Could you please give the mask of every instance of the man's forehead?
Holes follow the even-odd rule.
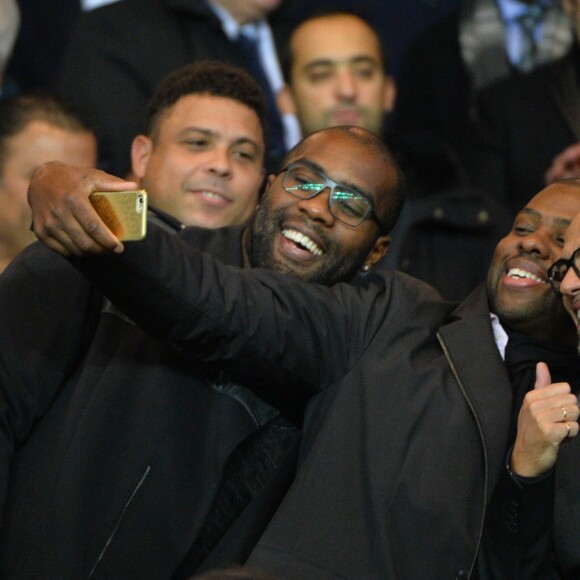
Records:
[[[360,142],[346,132],[336,128],[331,127],[309,135],[295,150],[288,158],[288,162],[292,162],[302,158],[307,158],[310,162],[315,163],[324,168],[325,172],[334,170],[347,175],[351,174],[356,168],[356,163],[353,163],[353,158],[360,150],[362,146]]]
[[[263,146],[263,133],[261,124],[257,114],[252,108],[241,102],[231,98],[201,93],[192,93],[184,96],[177,100],[160,118],[160,124],[161,128],[170,123],[181,132],[190,129],[198,129],[218,135],[226,135],[233,136],[237,135],[241,138],[247,138]]]
[[[206,92],[200,93],[192,93],[186,94],[178,98],[167,110],[171,112],[178,111],[186,111],[193,116],[204,116],[207,110],[215,111],[218,109],[221,111],[232,111],[233,114],[243,110],[250,114],[257,116],[256,112],[248,105],[236,99],[229,96],[214,95]]]
[[[288,162],[304,161],[333,180],[359,191],[377,203],[381,193],[384,189],[384,182],[387,178],[384,160],[376,153],[373,147],[363,143],[348,133],[338,129],[331,128],[312,135],[288,158]]]
[[[535,196],[532,199],[522,211],[533,212],[541,219],[552,221],[557,224],[562,224],[567,227],[575,216],[580,210],[580,187],[564,183],[555,183],[542,190]]]
[[[323,59],[331,63],[345,62],[356,56],[382,62],[382,55],[379,38],[375,31],[362,20],[353,15],[341,14],[315,18],[306,22],[297,28],[291,39],[291,48],[295,60],[306,61],[307,65],[313,60]]]

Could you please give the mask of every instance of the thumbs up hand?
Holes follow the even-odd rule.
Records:
[[[572,393],[569,383],[552,383],[549,369],[545,363],[538,363],[536,367],[536,380],[534,389],[526,394],[518,418],[517,434],[511,458],[511,468],[514,473],[526,477],[537,477],[548,471],[555,463],[560,445],[568,439],[577,436],[579,429],[578,421],[579,411],[577,397]]]

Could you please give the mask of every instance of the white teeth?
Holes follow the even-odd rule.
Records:
[[[288,239],[295,242],[315,255],[322,256],[324,253],[315,242],[308,237],[301,233],[295,230],[289,229],[282,230],[282,235]]]
[[[547,284],[546,281],[531,273],[526,271],[519,268],[511,268],[508,272],[508,277],[521,278],[526,278],[540,283]]]
[[[216,199],[223,199],[223,196],[220,195],[214,192],[208,191],[201,191],[202,195]]]

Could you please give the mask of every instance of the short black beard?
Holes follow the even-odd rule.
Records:
[[[352,280],[370,251],[370,247],[366,247],[346,252],[319,227],[314,225],[314,230],[324,243],[326,252],[317,267],[307,271],[297,272],[287,265],[276,260],[273,254],[274,240],[281,230],[281,224],[287,219],[287,211],[284,207],[276,210],[271,209],[266,194],[256,212],[251,226],[248,253],[251,267],[269,269],[284,273],[297,275],[307,281],[329,286],[339,282]],[[301,220],[308,224],[308,218],[302,217],[293,218],[294,222]],[[313,224],[309,222],[309,227],[313,228]]]

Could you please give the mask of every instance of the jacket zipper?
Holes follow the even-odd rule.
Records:
[[[442,336],[437,332],[437,337],[454,376],[467,403],[472,412],[474,418],[479,432],[484,454],[484,480],[483,511],[480,526],[479,536],[476,549],[469,572],[469,578],[471,578],[473,573],[483,536],[487,498],[487,492],[489,480],[488,465],[488,454],[483,433],[482,427],[474,407],[468,395],[464,385],[455,366]]]
[[[91,579],[97,567],[103,558],[117,531],[130,504],[148,476],[152,467],[149,464],[125,505],[115,525],[111,534],[107,540],[93,567],[88,575],[88,579]]]

